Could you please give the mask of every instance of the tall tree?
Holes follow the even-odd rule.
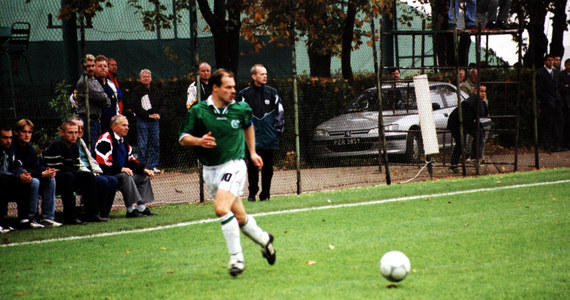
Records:
[[[242,10],[248,5],[249,1],[239,0],[214,0],[213,12],[207,0],[197,0],[201,13],[210,28],[213,36],[215,49],[216,67],[221,68],[225,68],[233,71],[237,75],[239,59],[239,51],[240,31],[242,24],[240,17]]]
[[[341,62],[343,78],[352,82],[353,78],[353,74],[351,66],[351,61],[352,45],[354,37],[354,27],[356,19],[356,14],[358,9],[357,5],[362,5],[362,1],[354,0],[349,0],[347,6],[346,19],[345,17],[343,32],[342,37],[341,58]]]
[[[201,13],[208,25],[214,40],[214,48],[217,68],[223,68],[231,70],[237,75],[239,60],[239,53],[240,32],[242,24],[240,17],[242,10],[249,5],[249,1],[241,0],[214,0],[212,9],[209,0],[196,0]],[[182,11],[190,8],[188,1],[194,0],[174,0],[176,15],[166,13],[166,7],[157,0],[128,0],[129,4],[132,6],[143,16],[142,21],[145,28],[150,31],[158,30],[161,28],[171,28],[171,23],[176,20],[180,20]],[[143,6],[139,2],[145,2],[153,4],[150,10],[145,10]]]
[[[563,39],[564,33],[568,28],[568,24],[567,15],[565,10],[567,2],[567,0],[559,0],[554,2],[553,12],[554,14],[552,25],[552,36],[550,46],[550,53],[557,56],[563,56],[564,52]]]
[[[361,29],[368,18],[369,1],[373,4],[375,16],[383,9],[389,9],[394,1],[391,0],[298,0],[294,2],[295,16],[295,27],[299,37],[305,39],[309,58],[310,76],[331,77],[330,69],[332,56],[343,55],[343,74],[346,78],[350,78],[350,63],[346,61],[350,51],[361,46],[363,37],[369,36],[369,31]],[[256,36],[261,34],[271,36],[270,42],[289,43],[289,7],[287,1],[273,0],[265,0],[256,2],[245,11],[244,28],[243,33],[246,40],[255,43],[259,42]],[[361,10],[366,13],[357,14]]]
[[[526,50],[523,56],[523,64],[528,67],[532,65],[541,66],[543,65],[543,58],[547,51],[548,44],[548,40],[544,32],[545,28],[544,25],[547,12],[553,0],[513,0],[511,4],[511,12],[517,15],[517,19],[524,21],[523,25],[529,35],[528,44],[525,46]]]

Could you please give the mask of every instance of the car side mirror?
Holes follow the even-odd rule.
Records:
[[[441,108],[440,104],[436,103],[432,103],[432,110],[439,110]]]

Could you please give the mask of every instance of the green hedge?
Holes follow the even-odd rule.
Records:
[[[298,79],[297,83],[299,110],[299,135],[301,146],[301,160],[305,159],[304,155],[311,146],[312,133],[315,127],[322,122],[333,117],[357,95],[365,89],[375,85],[375,77],[370,74],[358,74],[352,83],[340,79],[325,80],[303,77]],[[187,88],[192,81],[188,78],[174,78],[167,80],[156,80],[152,83],[161,89],[164,100],[166,106],[161,119],[161,161],[160,165],[164,168],[194,167],[196,160],[192,152],[178,145],[178,128],[186,113],[186,94]],[[516,72],[509,70],[504,71],[486,70],[480,70],[482,82],[494,82],[486,83],[490,100],[490,110],[492,115],[515,115],[517,94]],[[285,131],[281,144],[281,149],[276,155],[278,166],[289,167],[293,163],[291,152],[295,152],[293,85],[292,79],[286,80],[271,80],[267,83],[276,88],[283,101],[285,109]],[[520,134],[522,146],[532,144],[532,135],[531,74],[528,70],[522,73],[521,95],[520,100],[521,105]],[[130,90],[138,83],[134,78],[120,80],[120,87],[125,91],[125,112],[134,126],[134,118],[129,112],[130,104],[128,100]],[[514,145],[513,133],[498,131],[494,137],[494,142],[504,147],[510,147]],[[515,129],[515,118],[493,118],[494,128],[507,129]],[[452,72],[428,74],[429,81],[436,81],[455,82]],[[131,133],[129,137],[132,144],[136,145],[136,127],[131,125]],[[247,86],[249,82],[237,82],[237,91]],[[509,83],[498,83],[504,81]]]

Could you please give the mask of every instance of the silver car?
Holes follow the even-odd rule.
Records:
[[[369,88],[357,96],[338,116],[324,122],[317,126],[313,134],[312,161],[320,161],[324,159],[374,156],[378,156],[379,150],[378,109],[377,88]],[[403,154],[408,161],[414,162],[419,160],[423,151],[419,119],[413,83],[400,83],[384,84],[382,88],[382,101],[383,121],[386,138],[386,148],[388,154]],[[455,86],[447,83],[437,82],[431,82],[430,89],[434,119],[440,149],[451,146],[452,137],[447,128],[447,121],[451,112],[457,107],[457,94]],[[480,118],[486,133],[491,128],[491,121],[487,118]],[[461,92],[462,101],[469,95]]]

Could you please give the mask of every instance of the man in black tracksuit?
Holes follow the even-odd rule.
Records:
[[[463,120],[463,129],[464,141],[467,134],[471,135],[473,138],[471,153],[472,159],[481,158],[483,147],[484,132],[479,128],[479,143],[477,143],[475,139],[477,132],[477,113],[479,113],[479,117],[484,117],[488,116],[488,107],[486,95],[486,87],[480,84],[479,91],[479,95],[473,94],[468,98],[462,102],[461,108]],[[460,141],[460,133],[459,112],[458,107],[453,110],[448,119],[447,128],[451,131],[455,144],[452,154],[450,164],[451,164],[450,169],[457,173],[457,165],[462,153],[462,149]],[[479,105],[479,111],[477,111],[477,105]],[[477,144],[479,144],[479,148],[477,148]]]
[[[270,196],[270,190],[273,173],[273,157],[274,151],[279,149],[279,137],[282,135],[284,126],[284,111],[282,103],[276,89],[266,85],[267,79],[267,72],[265,67],[260,64],[256,64],[251,68],[252,84],[239,92],[236,96],[236,101],[244,101],[250,105],[253,111],[253,121],[255,130],[256,144],[256,151],[262,158],[264,163],[261,171],[262,177],[261,182],[262,188],[259,196],[261,201],[269,200]],[[259,189],[258,185],[259,177],[258,169],[248,159],[248,170],[249,192],[248,201],[254,201]]]

